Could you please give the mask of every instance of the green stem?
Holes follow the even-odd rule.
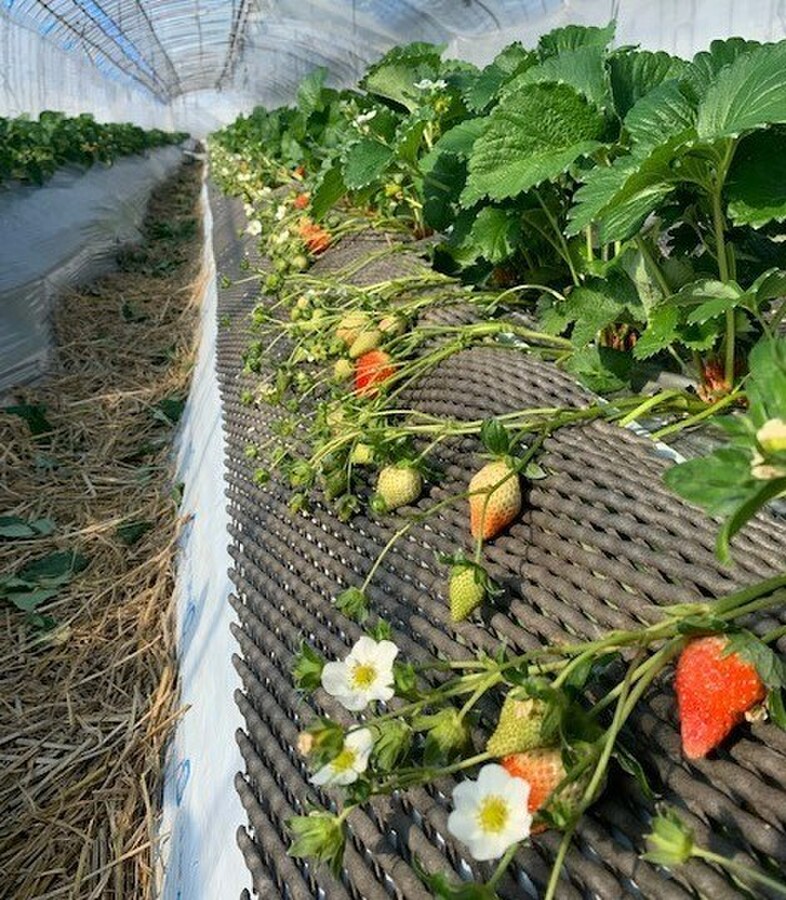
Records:
[[[743,394],[739,389],[735,389],[729,394],[722,398],[718,401],[695,414],[651,433],[650,437],[654,441],[660,440],[666,436],[697,424],[714,415],[723,409],[737,402]]]
[[[541,197],[539,192],[536,189],[534,192],[537,199],[558,240],[561,253],[568,266],[574,285],[579,286],[581,281],[575,269],[569,249],[561,228],[546,204]]]
[[[519,843],[514,843],[507,849],[501,858],[493,874],[486,884],[486,887],[493,892],[504,874],[518,849]]]
[[[722,207],[722,193],[725,180],[735,150],[736,142],[730,141],[719,166],[715,183],[711,194],[713,227],[720,280],[726,284],[730,279],[729,261],[725,239],[725,219]],[[726,310],[725,360],[724,365],[724,374],[726,382],[731,389],[734,383],[735,337],[735,309]]]
[[[676,397],[681,396],[681,392],[677,390],[666,390],[647,399],[618,421],[619,427],[625,427],[635,421],[643,415],[661,404],[664,400]]]
[[[694,847],[691,855],[716,864],[730,871],[744,880],[758,882],[781,896],[786,897],[786,885],[746,865],[724,857],[700,847]]]
[[[636,245],[641,254],[647,269],[656,282],[664,298],[670,296],[672,292],[670,287],[660,267],[651,252],[644,238],[638,235],[635,239]]]

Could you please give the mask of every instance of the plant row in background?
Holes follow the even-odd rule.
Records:
[[[0,181],[18,181],[42,184],[62,166],[68,164],[91,166],[97,162],[110,163],[117,158],[165,145],[180,143],[187,137],[182,133],[169,133],[156,129],[146,130],[129,123],[99,123],[88,113],[69,118],[61,112],[43,111],[37,121],[25,116],[13,118],[0,118]]]
[[[339,593],[336,606],[368,628],[344,661],[327,663],[312,648],[302,648],[295,675],[304,691],[321,687],[348,710],[367,714],[349,729],[321,718],[302,736],[316,785],[346,788],[340,813],[316,812],[295,820],[293,854],[315,856],[341,868],[347,814],[371,797],[461,772],[478,776],[456,786],[449,828],[477,860],[500,859],[486,884],[455,886],[442,877],[424,876],[437,897],[491,898],[520,841],[549,826],[565,832],[546,896],[555,896],[562,862],[581,816],[603,790],[610,761],[637,775],[651,798],[642,769],[620,738],[631,714],[654,680],[677,661],[676,689],[685,756],[696,759],[712,752],[744,719],[767,715],[784,727],[785,664],[772,648],[783,627],[756,637],[738,622],[756,610],[783,608],[783,576],[714,601],[663,608],[654,625],[585,642],[414,667],[400,662],[387,625],[373,615],[367,589],[384,555],[413,527],[449,504],[469,501],[468,529],[475,551],[445,558],[452,618],[462,621],[497,590],[484,564],[483,547],[519,517],[525,482],[545,477],[542,442],[557,429],[600,419],[623,424],[656,416],[662,436],[709,420],[724,426],[729,436],[712,455],[671,468],[666,479],[675,490],[723,518],[717,553],[728,563],[733,535],[762,506],[786,492],[786,347],[780,327],[786,311],[786,258],[779,228],[786,212],[782,173],[786,158],[786,47],[729,39],[688,61],[632,48],[609,49],[614,27],[603,28],[566,27],[543,37],[534,51],[512,44],[484,69],[441,58],[441,48],[419,43],[394,49],[368,70],[356,91],[332,91],[319,70],[302,83],[296,106],[244,116],[211,139],[213,174],[221,186],[245,199],[249,223],[271,265],[245,366],[261,379],[242,399],[278,409],[272,439],[246,448],[260,483],[283,476],[292,487],[291,509],[301,511],[318,491],[346,521],[366,503],[378,517],[397,512],[395,531],[363,583]],[[448,420],[408,408],[409,391],[428,371],[466,348],[491,344],[550,359],[604,398],[580,407],[524,408],[484,421]],[[358,263],[321,277],[308,272],[310,262],[343,237],[373,227],[402,235],[370,256],[394,254],[427,236],[434,266],[361,288],[347,282]],[[678,819],[668,812],[653,821],[649,858],[670,866],[701,856],[777,893],[786,893],[766,872],[746,870],[698,845]],[[474,434],[485,457],[464,492],[427,505],[425,486],[439,480],[439,447]],[[477,706],[492,693],[502,711],[490,731]],[[458,313],[454,326],[424,315],[437,308]],[[490,732],[478,746],[477,728]]]

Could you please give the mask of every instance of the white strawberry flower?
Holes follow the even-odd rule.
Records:
[[[473,858],[482,861],[500,858],[510,846],[529,837],[532,819],[527,807],[530,790],[529,783],[508,773],[506,769],[497,764],[488,764],[480,770],[477,781],[468,780],[457,785],[453,792],[454,809],[448,817],[448,829],[457,839],[466,844]]]
[[[321,679],[322,685],[326,692],[334,697],[349,711],[359,711],[375,700],[386,701],[392,698],[394,694],[393,662],[399,651],[396,645],[389,640],[375,641],[372,637],[364,636],[359,639],[343,662],[330,662],[324,666]]]
[[[253,205],[249,203],[244,203],[244,212],[247,218],[251,218],[254,214],[255,210]]]
[[[287,207],[285,204],[281,204],[276,208],[275,219],[280,222],[287,214]]]
[[[427,79],[423,79],[413,85],[417,90],[442,90],[446,88],[447,84],[445,80],[441,79],[434,81]]]
[[[365,113],[359,113],[354,120],[354,124],[358,126],[363,125],[369,122],[375,118],[377,114],[377,109],[372,109]]]
[[[344,786],[354,783],[367,767],[374,740],[370,729],[360,729],[350,733],[346,736],[342,750],[331,762],[321,768],[311,777],[310,782],[317,786]]]
[[[259,236],[262,231],[262,223],[258,220],[252,220],[247,224],[246,232],[250,235],[255,236]]]

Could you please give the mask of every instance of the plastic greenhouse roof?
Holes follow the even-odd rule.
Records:
[[[316,65],[327,65],[336,80],[345,80],[361,72],[367,63],[393,44],[415,40],[447,42],[455,38],[475,38],[536,20],[562,5],[561,0],[0,0],[0,10],[72,53],[85,56],[107,77],[136,83],[163,102],[199,90],[242,88],[286,96],[297,81]]]

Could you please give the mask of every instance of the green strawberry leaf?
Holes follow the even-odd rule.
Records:
[[[386,170],[394,159],[394,151],[383,143],[371,138],[364,138],[351,146],[345,155],[343,179],[347,187],[352,190],[364,188],[380,177]]]
[[[32,520],[26,520],[16,516],[0,516],[0,538],[31,538],[50,535],[55,530],[55,524],[51,519],[43,518]]]
[[[343,196],[347,191],[347,187],[344,181],[342,165],[339,161],[335,161],[332,165],[321,173],[318,184],[312,195],[311,209],[314,220],[321,221],[324,217]]]
[[[728,66],[720,70],[699,104],[697,126],[698,135],[702,140],[713,142],[725,137],[736,137],[769,124],[786,123],[786,40],[778,43],[755,48],[739,56]]]
[[[759,228],[772,221],[780,223],[786,220],[786,130],[780,126],[746,136],[738,146],[726,183],[729,216],[736,226],[748,225]]]
[[[612,105],[611,91],[607,71],[604,64],[605,52],[602,46],[588,45],[561,52],[558,56],[550,57],[539,65],[529,68],[504,87],[501,93],[503,101],[509,92],[525,90],[524,85],[548,82],[570,86],[599,109],[606,109]]]
[[[29,563],[16,573],[17,578],[32,583],[53,581],[59,583],[70,578],[87,567],[89,562],[88,558],[74,551],[57,551]]]
[[[441,64],[441,53],[445,47],[422,42],[415,42],[407,45],[395,47],[369,68],[360,83],[360,87],[374,95],[394,102],[412,111],[418,107],[418,90],[413,86],[424,79],[434,79],[438,77]]]
[[[731,515],[750,498],[762,482],[756,482],[751,473],[751,454],[742,448],[734,447],[723,447],[705,457],[694,459],[675,465],[664,474],[664,480],[669,487],[687,500],[700,506],[712,515]]]
[[[573,374],[591,391],[602,394],[612,393],[629,386],[632,363],[630,354],[604,347],[589,346],[575,351],[565,364],[565,369]]]
[[[708,51],[702,51],[696,54],[688,67],[684,71],[681,81],[687,88],[692,96],[699,98],[705,95],[721,70],[730,65],[740,56],[749,52],[761,46],[759,42],[745,40],[739,37],[732,37],[725,40],[716,40],[711,43]]]
[[[614,755],[618,763],[623,770],[634,777],[645,799],[650,803],[654,803],[655,799],[655,794],[650,784],[642,765],[634,755],[618,742],[614,751]]]
[[[729,544],[734,535],[758,512],[770,501],[786,494],[786,478],[780,478],[767,481],[757,481],[756,486],[744,501],[730,516],[724,523],[718,536],[716,546],[716,552],[719,559],[726,564],[731,563]]]
[[[605,122],[600,112],[574,89],[564,84],[536,84],[523,91],[511,90],[492,111],[487,130],[475,142],[469,164],[469,176],[460,201],[467,208],[487,196],[497,200],[515,196],[547,180],[557,178],[579,159],[600,147],[605,131]]]
[[[428,169],[423,176],[423,189],[424,205],[423,212],[425,223],[437,231],[444,232],[455,222],[455,207],[466,180],[466,162],[454,153],[444,152],[431,162]]]
[[[630,48],[625,48],[611,54],[608,60],[609,75],[616,113],[622,118],[645,96],[663,82],[681,75],[689,65],[685,61],[661,51],[653,52]]]
[[[650,311],[647,326],[634,347],[633,354],[636,359],[646,359],[662,351],[675,342],[678,335],[679,310],[673,305],[667,304],[661,304]]]
[[[131,546],[138,542],[147,532],[154,528],[154,523],[149,521],[130,521],[119,525],[116,530],[117,537],[127,546]]]
[[[297,90],[297,106],[306,118],[313,112],[321,108],[323,104],[323,90],[329,70],[325,67],[318,67],[308,74],[302,81]]]
[[[481,113],[486,109],[506,82],[529,67],[537,64],[537,56],[533,51],[525,50],[518,41],[503,49],[492,62],[481,71],[468,85],[463,93],[464,102],[472,112]],[[471,119],[467,122],[476,122],[480,119]]]
[[[470,241],[480,256],[493,263],[501,262],[512,256],[515,251],[521,235],[521,218],[515,209],[503,209],[487,206],[480,210],[473,224],[470,236]]]
[[[655,147],[670,139],[690,133],[696,126],[696,108],[685,96],[676,81],[670,80],[656,87],[636,103],[627,114],[623,124],[635,143],[645,144]]]
[[[728,643],[723,652],[724,657],[736,653],[753,665],[762,681],[769,690],[778,690],[786,687],[786,661],[755,635],[748,631],[742,630],[730,635]]]
[[[26,422],[29,428],[31,435],[36,436],[45,434],[52,431],[53,427],[45,417],[46,406],[42,404],[20,404],[0,408],[0,412],[20,417]]]
[[[595,221],[599,224],[601,241],[625,240],[637,233],[645,220],[678,187],[678,177],[671,167],[687,147],[683,135],[678,135],[654,149],[644,144],[642,149],[627,156],[621,156],[609,167],[596,166],[584,176],[584,183],[576,192],[573,206],[569,213],[568,235],[575,235]]]
[[[538,45],[538,51],[543,60],[566,51],[575,50],[580,47],[591,46],[606,47],[614,38],[617,24],[612,20],[605,27],[593,26],[568,25],[554,29],[540,38]]]
[[[770,339],[762,338],[753,348],[749,355],[749,363],[750,377],[746,387],[749,404],[749,415],[757,429],[770,419],[780,418],[786,420],[786,340],[779,338]]]

